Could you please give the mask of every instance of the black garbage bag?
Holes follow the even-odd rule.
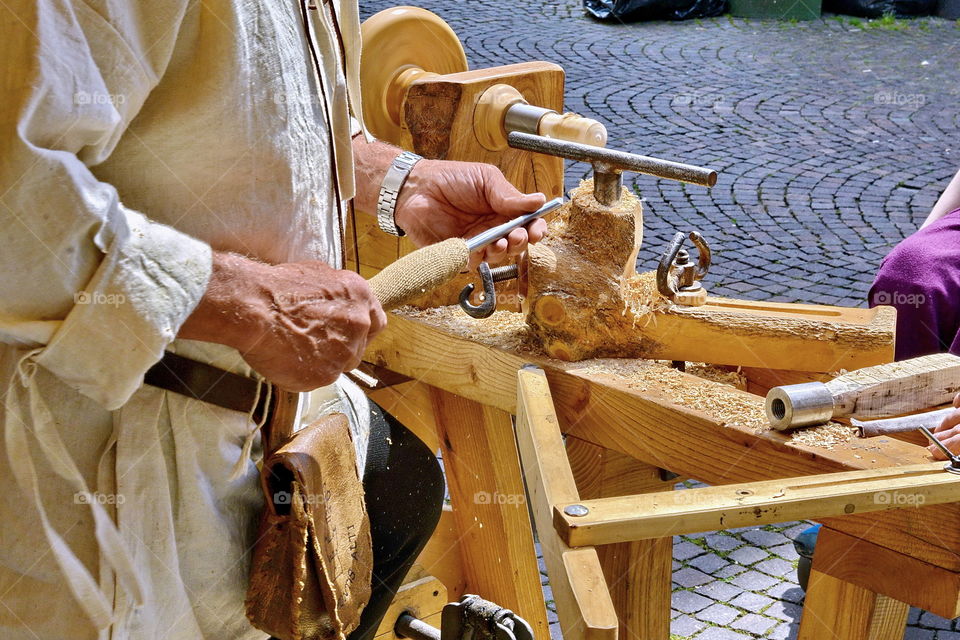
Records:
[[[584,0],[584,8],[592,16],[599,19],[640,20],[680,20],[720,16],[728,10],[728,0]]]
[[[838,13],[869,18],[877,18],[889,13],[899,17],[911,17],[932,15],[936,12],[937,0],[823,0],[823,10],[827,12]]]

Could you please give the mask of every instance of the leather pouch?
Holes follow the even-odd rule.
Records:
[[[247,615],[254,627],[281,640],[341,640],[358,626],[361,613],[370,596],[372,576],[372,546],[361,481],[356,470],[354,445],[346,416],[338,413],[324,417],[296,433],[265,458],[261,472],[261,484],[266,498],[253,555],[246,605]]]

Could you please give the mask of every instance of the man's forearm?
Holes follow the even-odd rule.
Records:
[[[946,188],[928,216],[921,226],[921,228],[925,227],[949,213],[960,208],[960,172],[958,172]]]
[[[376,213],[380,186],[387,171],[394,158],[401,153],[400,149],[392,145],[379,141],[367,142],[361,134],[353,138],[354,166],[356,189],[354,204],[358,210],[372,214]]]

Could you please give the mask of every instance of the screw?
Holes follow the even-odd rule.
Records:
[[[589,514],[589,509],[583,505],[579,504],[573,504],[575,505],[570,505],[564,508],[564,513],[569,516],[574,517],[580,517],[585,516]]]

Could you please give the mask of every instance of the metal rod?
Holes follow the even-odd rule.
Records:
[[[466,243],[468,248],[471,252],[484,247],[504,237],[513,230],[526,225],[536,219],[562,206],[563,202],[563,198],[559,197],[546,202],[540,209],[516,218],[500,225],[487,230],[467,240]]]
[[[512,132],[508,134],[509,147],[533,152],[562,157],[568,159],[606,165],[605,172],[627,170],[663,178],[710,187],[716,184],[717,172],[710,169],[630,153],[591,146],[519,132]]]
[[[440,640],[440,631],[434,627],[411,615],[405,612],[399,616],[393,630],[400,636],[417,640]]]
[[[611,206],[618,202],[621,196],[622,182],[622,174],[618,171],[604,172],[596,165],[594,165],[594,198],[601,204],[607,206]]]

